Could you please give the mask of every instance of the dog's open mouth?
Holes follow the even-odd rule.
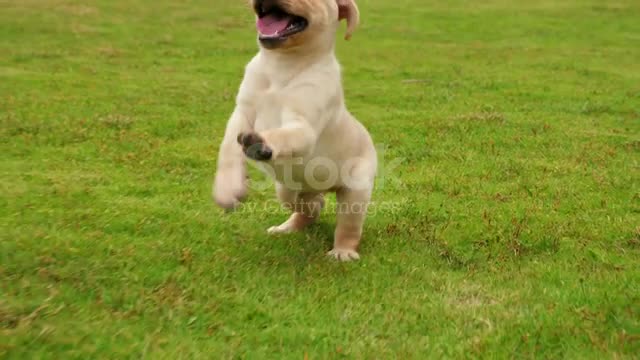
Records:
[[[279,42],[284,40],[288,37],[301,32],[307,28],[308,22],[305,18],[288,13],[276,6],[273,6],[269,8],[264,7],[256,9],[258,17],[257,24],[256,24],[260,40],[264,42]]]

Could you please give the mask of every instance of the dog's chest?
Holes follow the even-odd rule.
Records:
[[[267,89],[258,93],[255,100],[256,102],[256,117],[254,127],[255,131],[259,132],[281,127],[282,123],[283,95],[283,87],[276,86],[272,86]]]

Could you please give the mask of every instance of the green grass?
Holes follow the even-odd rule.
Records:
[[[227,215],[213,205],[210,194],[218,147],[244,67],[256,50],[253,20],[243,1],[97,0],[0,0],[0,188],[0,357],[15,358],[341,358],[635,358],[640,352],[640,6],[637,1],[488,1],[360,0],[363,24],[351,42],[338,41],[349,109],[368,127],[377,144],[385,147],[385,164],[404,159],[374,192],[375,212],[368,218],[359,263],[341,264],[327,259],[335,219],[328,213],[308,232],[271,239],[264,230],[287,217],[283,211],[248,211],[274,199],[272,188],[253,189],[245,211]],[[252,178],[261,184],[261,176],[252,169]]]

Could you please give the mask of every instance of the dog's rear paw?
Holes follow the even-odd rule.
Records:
[[[267,233],[271,235],[283,234],[287,234],[297,231],[286,224],[282,224],[282,225],[270,227],[267,231]]]
[[[346,262],[350,261],[359,260],[360,258],[359,254],[356,251],[348,249],[337,249],[335,248],[333,249],[327,253],[327,255],[334,258],[339,261]]]
[[[289,218],[289,219],[280,225],[276,226],[273,226],[267,230],[268,234],[286,234],[295,232],[300,231],[313,222],[316,219],[312,217],[307,217],[300,213],[293,213]]]

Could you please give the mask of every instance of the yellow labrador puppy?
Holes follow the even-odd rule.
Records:
[[[336,192],[336,209],[337,223],[333,248],[328,254],[339,260],[346,261],[359,259],[358,248],[377,169],[377,155],[372,140],[367,131],[346,109],[341,82],[341,69],[334,52],[336,34],[341,19],[347,22],[346,39],[350,38],[359,21],[359,13],[355,0],[251,0],[255,12],[260,50],[247,66],[236,100],[236,107],[228,123],[220,149],[213,196],[217,204],[227,209],[236,207],[246,194],[246,157],[276,181],[277,196],[292,213],[287,221],[268,230],[272,234],[299,231],[317,219],[324,204],[323,196],[327,192]]]

